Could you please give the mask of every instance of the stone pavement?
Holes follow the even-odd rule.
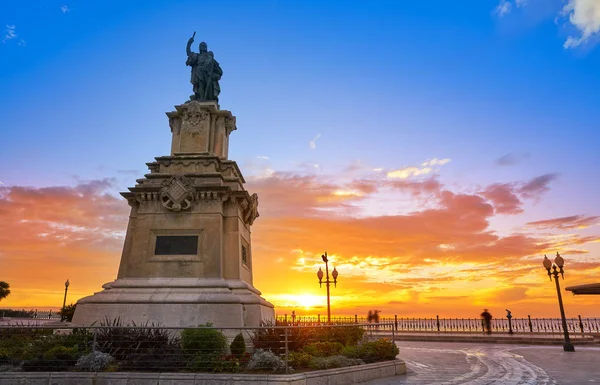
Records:
[[[375,380],[365,383],[367,385],[394,385],[398,384],[423,385],[456,385],[460,384],[481,385],[517,385],[564,385],[600,384],[600,347],[576,346],[576,352],[564,352],[561,346],[549,346],[459,343],[403,341],[397,341],[400,351],[399,357],[406,362],[407,374],[390,378]]]

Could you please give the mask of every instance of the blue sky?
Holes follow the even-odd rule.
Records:
[[[185,100],[191,92],[184,51],[187,38],[197,30],[197,42],[206,40],[223,67],[221,107],[235,112],[240,129],[233,135],[231,154],[239,163],[282,170],[296,169],[298,164],[319,164],[321,172],[333,173],[355,161],[389,169],[413,165],[434,157],[453,159],[448,176],[453,181],[486,183],[532,177],[541,172],[560,172],[563,182],[590,201],[600,186],[599,181],[589,178],[600,158],[593,141],[600,117],[597,107],[600,55],[592,43],[573,49],[562,48],[567,35],[578,33],[566,16],[558,17],[565,2],[556,1],[552,8],[545,2],[531,0],[525,7],[512,4],[510,13],[499,15],[495,1],[467,1],[458,6],[450,2],[370,1],[266,1],[184,2],[149,1],[140,4],[116,2],[3,2],[1,20],[6,36],[10,26],[17,38],[2,41],[0,78],[6,98],[0,107],[0,124],[3,134],[0,162],[11,163],[26,151],[28,161],[6,169],[0,179],[4,184],[47,185],[76,183],[74,176],[84,179],[126,175],[122,171],[145,171],[143,163],[169,150],[169,137],[164,113]],[[495,159],[509,153],[528,155],[521,167],[490,172]],[[311,150],[308,143],[319,134],[316,149]],[[255,160],[257,156],[269,157],[269,163]],[[118,187],[128,186],[126,177]]]
[[[111,193],[124,190],[146,171],[144,163],[170,151],[170,135],[165,112],[186,101],[191,92],[185,54],[186,40],[196,31],[195,49],[204,39],[224,70],[220,106],[236,114],[238,129],[231,137],[230,158],[237,161],[246,177],[259,177],[284,172],[340,181],[365,177],[375,168],[384,173],[417,166],[431,159],[450,159],[430,172],[442,183],[459,191],[475,193],[495,183],[525,183],[541,175],[557,175],[544,196],[522,203],[526,209],[521,217],[495,217],[490,220],[496,231],[510,233],[528,221],[573,215],[599,215],[600,116],[600,50],[597,46],[600,23],[600,5],[597,0],[343,1],[101,1],[0,1],[0,84],[3,97],[0,106],[0,182],[5,186],[75,186],[82,181],[112,178]],[[393,193],[359,203],[367,216],[416,209],[414,202],[392,207]]]
[[[221,106],[239,115],[239,129],[232,142],[232,156],[242,162],[258,155],[269,156],[279,169],[292,162],[332,160],[342,165],[368,155],[373,166],[393,168],[416,163],[432,157],[450,157],[463,168],[483,165],[509,152],[535,153],[531,160],[554,170],[572,159],[599,158],[590,141],[600,117],[596,108],[600,55],[592,47],[564,50],[566,19],[557,25],[552,18],[535,17],[536,12],[548,12],[536,2],[499,17],[495,1],[467,1],[458,6],[449,2],[372,1],[314,1],[144,2],[143,8],[132,2],[3,2],[1,16],[2,26],[13,26],[17,37],[1,44],[0,80],[7,98],[1,105],[0,124],[4,133],[1,161],[6,162],[26,150],[32,158],[25,167],[34,174],[51,165],[40,165],[49,157],[62,164],[62,178],[89,173],[99,168],[140,169],[140,161],[169,150],[164,113],[187,98],[190,92],[184,50],[187,38],[197,30],[197,43],[206,40],[225,70]],[[3,176],[4,183],[36,183],[20,169]],[[311,152],[307,143],[319,133],[318,148]],[[128,154],[115,158],[107,155],[107,146],[112,154]]]

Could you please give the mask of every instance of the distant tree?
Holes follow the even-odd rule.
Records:
[[[70,305],[67,305],[63,308],[62,308],[60,312],[61,316],[61,320],[64,320],[68,322],[71,322],[76,308],[76,304],[71,303]]]
[[[11,293],[10,289],[10,285],[6,282],[2,281],[0,281],[0,301],[5,298]]]

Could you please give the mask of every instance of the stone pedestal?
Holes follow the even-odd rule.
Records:
[[[216,103],[193,101],[176,107],[176,111],[167,113],[172,134],[171,156],[156,157],[154,162],[147,163],[150,170],[130,191],[122,194],[132,207],[117,279],[104,285],[104,290],[79,300],[73,322],[79,324],[88,324],[118,317],[125,322],[152,322],[167,326],[194,326],[208,322],[224,327],[257,326],[263,321],[274,321],[273,305],[264,300],[253,285],[252,276],[253,269],[251,239],[251,227],[258,214],[258,198],[256,194],[250,195],[244,188],[245,181],[236,163],[227,159],[230,133],[236,129],[235,118],[229,111],[220,110]]]

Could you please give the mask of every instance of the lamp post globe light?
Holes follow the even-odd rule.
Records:
[[[332,273],[333,281],[329,280],[328,263],[327,252],[322,255],[322,259],[325,263],[326,267],[325,277],[325,281],[322,280],[324,275],[321,267],[317,273],[319,280],[320,287],[322,287],[322,283],[326,283],[327,303],[327,312],[328,324],[331,324],[330,300],[330,284],[333,283],[335,288],[337,283],[338,272],[334,266]]]
[[[551,282],[553,276],[555,280],[557,293],[559,305],[561,316],[564,335],[564,343],[563,347],[564,351],[571,352],[575,351],[574,347],[570,340],[567,325],[565,313],[561,294],[560,290],[560,286],[558,277],[559,273],[564,280],[564,272],[563,268],[564,264],[564,260],[557,251],[556,256],[553,262],[544,255],[543,265],[546,270]]]
[[[65,283],[65,291],[64,296],[62,309],[61,316],[61,322],[63,322],[65,318],[64,314],[64,310],[66,305],[66,300],[68,288],[70,284],[68,278]]]

